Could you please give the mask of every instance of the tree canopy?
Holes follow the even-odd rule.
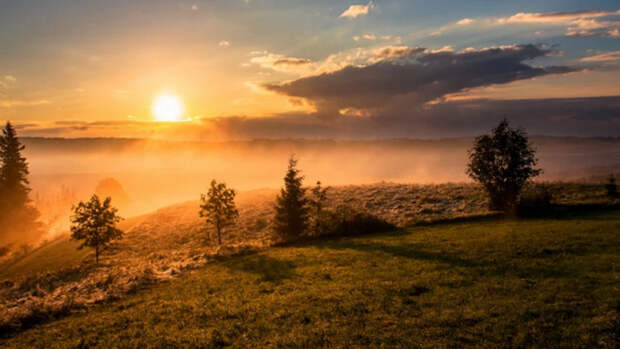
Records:
[[[219,183],[212,179],[207,195],[201,195],[200,217],[205,217],[208,224],[212,224],[217,232],[218,244],[222,244],[222,231],[227,227],[233,225],[239,214],[236,208],[234,200],[236,193],[233,189],[228,189],[225,183]]]
[[[470,177],[483,185],[489,195],[491,209],[504,210],[514,207],[522,188],[528,180],[540,174],[542,170],[534,168],[537,163],[535,151],[529,142],[527,134],[524,130],[511,128],[508,121],[504,118],[490,135],[482,135],[476,138],[473,147],[469,152],[469,162],[467,173]]]
[[[99,263],[100,250],[108,246],[111,241],[122,238],[123,232],[116,228],[116,224],[122,219],[117,215],[117,209],[111,206],[111,199],[109,196],[102,202],[95,193],[88,202],[84,202],[80,201],[74,208],[74,214],[71,218],[71,238],[75,240],[79,240],[83,243],[79,246],[79,250],[85,247],[94,248],[96,255],[96,262]]]

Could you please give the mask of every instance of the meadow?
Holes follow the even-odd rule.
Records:
[[[410,227],[380,234],[324,239],[271,248],[250,254],[215,258],[199,268],[170,280],[138,288],[118,301],[100,305],[4,338],[1,343],[3,347],[57,348],[64,347],[287,347],[294,346],[381,347],[617,347],[620,327],[618,290],[620,286],[620,213],[617,208],[599,208],[589,210],[565,210],[555,216],[537,219],[471,218],[460,222]]]
[[[237,199],[241,217],[235,228],[226,233],[223,246],[217,246],[209,237],[208,230],[198,216],[198,202],[188,202],[161,209],[149,214],[128,219],[120,223],[126,237],[115,244],[104,256],[101,265],[95,265],[92,252],[88,250],[76,250],[77,244],[64,237],[47,244],[18,260],[4,264],[0,276],[0,294],[2,314],[0,326],[5,337],[11,337],[29,328],[91,309],[105,303],[116,302],[138,291],[155,286],[161,282],[174,282],[189,273],[200,271],[235,255],[262,254],[273,249],[274,243],[270,224],[273,213],[273,201],[278,191],[265,189],[240,193]],[[494,225],[491,220],[500,218],[497,214],[489,211],[486,197],[480,187],[472,184],[413,185],[389,183],[379,183],[370,185],[332,187],[328,196],[329,209],[347,207],[358,212],[365,212],[390,224],[404,237],[411,232],[425,231],[418,227],[428,225],[438,233],[445,226],[456,235],[461,229],[460,225],[434,226],[442,222],[471,222],[463,233],[476,230],[478,223],[482,232]],[[537,184],[552,193],[558,213],[586,207],[607,207],[611,204],[605,197],[604,187],[595,183],[557,183]],[[437,258],[456,258],[456,251],[447,250],[437,254]],[[470,238],[465,235],[445,237],[441,241]],[[617,234],[617,226],[612,225],[609,234]],[[520,223],[513,221],[510,226],[518,228]],[[614,245],[608,238],[604,243]],[[553,227],[553,221],[549,221],[548,227]]]

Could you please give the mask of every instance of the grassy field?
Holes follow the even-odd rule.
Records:
[[[204,347],[327,346],[450,347],[454,346],[519,347],[617,347],[620,334],[620,211],[607,209],[556,218],[517,220],[489,219],[412,228],[384,234],[325,240],[269,249],[255,254],[223,258],[173,280],[142,289],[118,301],[94,307],[87,312],[71,315],[0,340],[0,346],[42,348],[94,346],[107,347]]]

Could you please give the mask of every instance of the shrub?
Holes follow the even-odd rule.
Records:
[[[325,223],[321,225],[320,236],[340,236],[357,235],[383,232],[394,229],[395,226],[367,212],[357,210],[349,206],[344,205],[332,210],[324,210],[322,220]]]
[[[535,216],[547,214],[551,211],[553,197],[548,187],[543,185],[533,186],[524,191],[520,197],[518,204],[516,207],[516,213],[520,216]]]

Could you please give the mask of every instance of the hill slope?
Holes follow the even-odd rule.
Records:
[[[616,210],[581,215],[577,217],[537,220],[491,220],[412,228],[405,231],[361,237],[326,240],[267,250],[256,254],[226,258],[167,283],[143,290],[122,300],[21,333],[1,344],[7,347],[74,347],[78,346],[121,347],[218,347],[228,345],[241,347],[290,346],[373,346],[410,347],[473,346],[614,347],[618,344],[620,271],[617,267],[620,257],[620,213]]]
[[[33,254],[7,267],[1,274],[4,281],[0,282],[0,331],[15,331],[68,314],[75,310],[123,297],[145,285],[174,278],[186,272],[204,266],[219,257],[263,250],[273,244],[270,225],[276,190],[260,190],[240,194],[237,200],[240,212],[240,220],[235,228],[227,232],[223,246],[217,246],[208,239],[208,230],[198,216],[198,202],[190,202],[161,209],[151,214],[130,219],[123,223],[126,233],[124,239],[114,244],[103,257],[100,265],[95,265],[91,252],[72,250],[76,243],[62,240],[42,248]],[[484,194],[478,186],[466,184],[414,185],[381,183],[373,185],[334,187],[328,196],[331,208],[344,206],[373,215],[400,227],[410,226],[418,223],[488,214]],[[556,183],[549,187],[558,203],[573,203],[605,200],[602,187],[597,185]]]

